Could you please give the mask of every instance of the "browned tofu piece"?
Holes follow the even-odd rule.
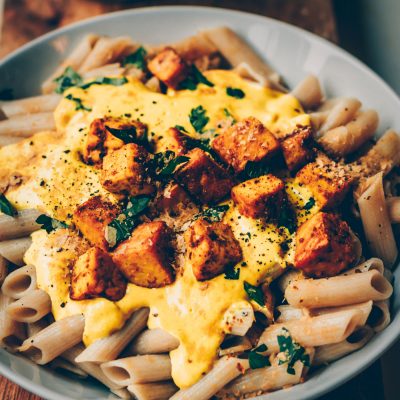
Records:
[[[156,153],[168,151],[173,151],[176,156],[181,155],[187,151],[186,145],[186,141],[184,135],[176,128],[169,128],[166,133],[160,136],[154,138],[154,152]]]
[[[104,251],[96,247],[92,247],[85,253],[78,258],[73,267],[71,273],[70,297],[74,300],[80,300],[91,299],[99,297],[104,297],[112,301],[118,301],[125,295],[127,283],[119,270],[113,262],[111,257]]]
[[[337,206],[341,203],[354,181],[354,177],[347,174],[344,168],[335,162],[324,157],[318,159],[314,162],[310,163],[305,166],[297,173],[296,178],[299,183],[307,186],[310,190],[321,209],[329,209]]]
[[[173,48],[167,47],[155,56],[147,65],[150,72],[169,87],[175,88],[186,76],[188,70],[187,66],[185,62]]]
[[[346,268],[356,260],[357,254],[354,241],[348,224],[340,219],[337,215],[323,212],[319,212],[299,227],[296,234],[295,267],[300,269],[307,275],[315,277],[327,277],[336,275]]]
[[[140,122],[133,120],[128,120],[120,118],[108,116],[103,118],[98,118],[92,121],[86,140],[82,155],[84,161],[89,164],[99,164],[104,156],[113,150],[119,149],[124,146],[125,142],[110,132],[115,131],[115,133],[119,131],[123,132],[125,138],[129,136],[130,140],[139,142],[143,141],[147,133],[147,126]]]
[[[233,185],[232,180],[226,171],[221,167],[205,152],[199,148],[195,148],[185,155],[191,159],[175,172],[175,176],[178,182],[182,184],[190,194],[201,202],[206,204],[218,202],[229,193]]]
[[[105,236],[105,230],[107,225],[119,215],[120,211],[119,207],[103,199],[99,196],[92,197],[84,203],[78,206],[74,213],[73,218],[74,223],[86,239],[94,246],[96,246],[104,250],[108,250],[109,246]]]
[[[161,221],[152,221],[138,226],[133,232],[130,238],[118,245],[112,256],[114,262],[123,274],[130,282],[140,286],[151,288],[162,287],[171,284],[174,280],[174,271],[171,265],[173,250],[171,243],[172,232],[165,222]]]
[[[242,260],[242,251],[239,243],[234,236],[230,227],[222,222],[209,222],[204,219],[197,219],[189,228],[185,233],[184,236],[186,246],[187,256],[192,266],[193,273],[198,281],[202,281],[210,279],[224,272],[225,268],[235,265]]]
[[[263,218],[270,219],[276,217],[281,206],[286,197],[284,182],[280,179],[271,174],[267,174],[256,178],[245,181],[232,188],[231,195],[233,200],[238,207],[240,213],[245,216],[252,218]]]
[[[154,191],[154,187],[151,182],[150,172],[148,168],[149,154],[143,147],[133,143],[130,143],[104,156],[100,180],[104,188],[114,193],[128,193],[133,196],[146,194],[150,194]]]
[[[313,136],[311,127],[303,127],[297,129],[289,136],[284,139],[281,143],[282,150],[285,161],[287,166],[290,171],[294,171],[297,170],[306,164],[313,160],[314,155],[313,146]]]
[[[233,125],[211,142],[212,147],[225,163],[233,167],[234,171],[238,173],[244,170],[248,162],[258,162],[267,160],[277,153],[280,147],[278,140],[274,136],[260,121],[253,117],[249,117]]]

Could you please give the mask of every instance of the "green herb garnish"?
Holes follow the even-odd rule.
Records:
[[[315,199],[312,197],[311,197],[304,206],[303,209],[308,210],[310,210],[315,204]]]
[[[134,143],[138,141],[137,135],[137,131],[136,127],[132,126],[128,128],[124,129],[120,129],[112,128],[106,125],[106,129],[114,136],[121,140],[125,143]]]
[[[241,89],[237,88],[227,87],[226,90],[226,94],[229,96],[239,99],[241,99],[245,97],[245,93]]]
[[[56,219],[50,217],[44,214],[42,214],[36,219],[36,223],[42,225],[40,229],[45,229],[47,233],[49,233],[57,229],[69,228],[67,227],[69,226],[65,223]]]
[[[197,85],[201,83],[211,87],[215,85],[207,79],[198,69],[195,65],[192,65],[190,71],[190,72],[186,79],[180,83],[178,88],[181,89],[195,90],[197,87]]]
[[[278,219],[278,226],[286,228],[291,234],[295,232],[297,227],[295,215],[293,211],[288,205],[284,205],[280,210],[280,213]]]
[[[196,214],[193,218],[193,220],[198,220],[196,219],[202,218],[209,222],[217,222],[221,221],[224,215],[227,211],[229,209],[229,205],[219,205],[217,206],[211,207],[204,210],[200,213]]]
[[[249,363],[251,369],[257,369],[266,367],[271,365],[269,359],[270,358],[266,355],[260,354],[268,350],[267,346],[264,344],[262,344],[248,353],[248,357]]]
[[[184,126],[179,125],[175,125],[175,128],[182,132],[188,133],[188,132],[185,128]]]
[[[63,93],[63,92],[71,87],[80,85],[83,81],[81,75],[76,72],[72,67],[68,66],[64,71],[63,74],[56,78],[54,81],[57,85],[55,91],[57,93]]]
[[[65,98],[74,102],[75,102],[75,110],[79,110],[92,111],[92,109],[91,108],[84,105],[83,104],[81,99],[73,96],[72,94],[68,94]]]
[[[18,214],[16,209],[13,206],[8,200],[5,196],[4,194],[0,194],[0,211],[5,214],[13,217],[17,215]]]
[[[244,170],[240,173],[240,178],[243,180],[253,179],[267,174],[270,172],[270,168],[266,163],[260,162],[248,161],[245,166]]]
[[[238,280],[240,276],[240,268],[235,268],[235,266],[229,266],[231,267],[225,268],[225,273],[224,278],[228,280]]]
[[[138,68],[138,69],[145,70],[146,68],[146,64],[145,57],[147,53],[145,49],[141,46],[133,53],[125,57],[122,62],[122,66],[125,66],[132,65]]]
[[[78,86],[82,89],[86,89],[93,85],[107,85],[120,86],[125,84],[129,81],[126,77],[116,78],[103,77],[99,77],[92,81],[80,85]]]
[[[251,285],[251,284],[246,281],[244,281],[244,288],[249,298],[254,301],[261,306],[265,306],[264,294],[261,288],[256,286]]]
[[[163,168],[161,170],[158,174],[160,176],[169,176],[173,174],[178,165],[185,163],[187,163],[190,159],[189,157],[183,156],[177,156],[177,157],[168,162],[168,164]]]
[[[197,107],[192,109],[190,113],[189,118],[191,124],[195,130],[197,132],[202,133],[203,128],[206,126],[209,121],[209,117],[206,116],[206,111],[201,105]]]
[[[189,157],[183,156],[179,156],[175,157],[175,152],[171,151],[172,150],[168,150],[164,152],[156,153],[152,161],[152,166],[157,176],[165,177],[173,174],[178,165],[185,163],[189,161]]]

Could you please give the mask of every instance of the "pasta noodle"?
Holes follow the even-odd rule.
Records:
[[[26,266],[17,269],[9,274],[4,281],[1,289],[4,294],[14,299],[18,299],[26,295],[37,287],[37,283],[35,269],[33,266]]]
[[[296,97],[305,109],[310,109],[315,107],[319,105],[323,99],[323,95],[321,87],[319,81],[317,77],[313,75],[309,75],[301,81],[293,90],[290,94]]]
[[[389,216],[391,223],[400,223],[400,197],[392,197],[386,199],[386,203]]]
[[[3,121],[0,121],[0,136],[11,136],[13,135],[21,137],[27,137],[31,136],[35,133],[43,131],[50,131],[55,130],[56,126],[55,125],[54,117],[52,112],[45,112],[41,113],[21,115],[17,115]]]
[[[22,266],[24,264],[23,257],[25,253],[31,244],[31,240],[29,237],[25,238],[26,237],[18,239],[10,240],[0,242],[0,255],[7,260],[18,266]]]
[[[17,217],[11,217],[4,214],[0,216],[0,241],[18,238],[23,237],[28,235],[34,231],[39,229],[41,227],[35,222],[41,213],[36,210],[32,209],[27,209],[19,212]]]
[[[133,395],[135,399],[140,400],[168,400],[173,394],[177,392],[178,388],[170,381],[154,383],[139,383],[133,384],[128,386],[128,391]]]
[[[344,275],[350,275],[350,274],[366,272],[373,270],[377,270],[379,273],[383,274],[384,272],[384,266],[382,260],[378,258],[370,258],[364,262],[348,270],[341,274]]]
[[[233,335],[244,336],[248,331],[252,325],[254,320],[254,311],[252,306],[247,302],[242,302],[232,305],[226,312],[224,318],[224,325],[226,332]]]
[[[220,357],[226,355],[238,354],[243,352],[252,348],[252,344],[250,340],[245,336],[230,336],[222,343],[220,347],[219,354]]]
[[[137,337],[126,349],[127,353],[132,355],[139,354],[153,354],[166,353],[171,351],[175,349],[179,346],[179,340],[174,337],[167,332],[161,329],[149,329],[151,330],[146,330],[139,335]]]
[[[290,305],[281,305],[275,308],[278,311],[279,315],[276,321],[277,322],[279,323],[302,318],[302,317],[307,316],[307,309],[297,308]]]
[[[16,115],[27,114],[41,113],[54,111],[61,99],[61,95],[57,94],[47,94],[49,95],[44,95],[26,98],[19,100],[6,101],[0,102],[0,107],[7,116],[9,118],[10,118]]]
[[[387,300],[382,301],[374,302],[371,314],[367,320],[367,324],[373,328],[375,332],[379,332],[385,329],[389,325],[391,320],[389,306],[389,301]]]
[[[7,274],[8,270],[7,266],[7,262],[6,259],[1,256],[0,257],[0,284],[2,284]]]

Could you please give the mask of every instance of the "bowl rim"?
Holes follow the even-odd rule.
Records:
[[[292,24],[265,16],[249,12],[220,7],[180,5],[168,5],[166,6],[152,6],[127,9],[108,13],[84,19],[51,31],[23,45],[0,60],[0,70],[9,62],[24,52],[58,36],[72,32],[76,29],[92,23],[137,14],[168,13],[195,11],[226,15],[246,16],[254,19],[258,22],[271,24],[293,32],[306,38],[312,42],[321,44],[326,47],[333,53],[339,54],[356,67],[360,69],[379,85],[383,87],[397,105],[400,112],[400,98],[397,94],[383,79],[357,58],[337,45],[322,37]],[[384,340],[375,341],[373,346],[367,351],[360,349],[364,351],[362,363],[358,368],[341,374],[337,374],[328,381],[326,380],[308,390],[306,394],[295,398],[299,400],[311,400],[323,395],[348,381],[359,374],[390,349],[400,336],[400,310],[382,333],[384,333]],[[69,398],[30,380],[22,374],[14,372],[4,364],[0,362],[0,374],[28,391],[46,399],[63,400],[69,400]],[[274,392],[254,398],[261,400],[266,400],[274,397]],[[290,392],[286,392],[291,399]],[[393,270],[400,266],[398,264]]]

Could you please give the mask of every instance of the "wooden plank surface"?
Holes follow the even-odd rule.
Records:
[[[6,0],[2,33],[0,44],[0,58],[29,41],[49,31],[85,18],[113,11],[144,6],[178,4],[200,5],[231,8],[267,16],[291,23],[308,30],[335,42],[337,38],[334,16],[330,0],[217,0],[195,1],[151,1],[117,0],[112,1],[78,0]],[[377,400],[381,399],[382,388],[380,367],[376,363],[364,373],[328,396],[323,396],[327,400],[341,399],[364,400]],[[31,394],[4,378],[0,377],[0,400],[41,400],[36,396]]]

